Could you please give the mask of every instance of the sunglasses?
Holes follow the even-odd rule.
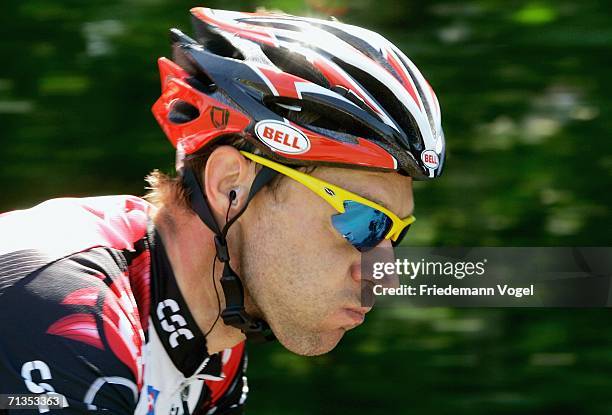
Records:
[[[346,190],[307,174],[270,160],[241,150],[244,157],[278,172],[302,184],[325,200],[339,213],[332,215],[331,222],[335,229],[341,234],[344,239],[361,252],[370,250],[386,239],[391,239],[393,247],[399,245],[413,222],[415,221],[415,217],[411,215],[406,218],[402,219],[384,207],[378,204]]]

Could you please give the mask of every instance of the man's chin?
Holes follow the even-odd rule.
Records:
[[[340,328],[335,330],[322,333],[318,333],[310,335],[298,336],[287,336],[290,338],[286,338],[282,335],[277,335],[278,340],[285,348],[293,353],[304,356],[318,356],[329,352],[337,346],[345,332],[345,330]]]

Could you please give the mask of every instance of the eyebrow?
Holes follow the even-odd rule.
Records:
[[[360,193],[355,192],[355,193],[360,195],[365,198],[383,207],[397,215],[402,219],[404,219],[408,217],[413,215],[414,211],[414,207],[407,216],[403,217],[399,216],[399,214],[393,210],[389,208],[386,204],[376,197],[367,192],[358,192]]]
[[[376,197],[367,192],[358,192],[360,193],[354,192],[359,195],[387,209],[388,210],[392,211],[386,204]]]

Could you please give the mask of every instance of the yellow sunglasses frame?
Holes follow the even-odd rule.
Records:
[[[340,213],[345,213],[344,202],[348,200],[357,202],[375,209],[387,215],[392,221],[392,227],[386,235],[384,239],[391,239],[394,243],[398,239],[401,233],[406,227],[415,222],[416,218],[412,215],[402,219],[384,207],[367,199],[342,188],[317,178],[284,165],[251,153],[244,151],[239,151],[242,155],[251,160],[274,170],[300,183],[321,197],[337,211]]]

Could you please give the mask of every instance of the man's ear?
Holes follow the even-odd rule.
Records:
[[[230,216],[242,209],[246,201],[248,193],[255,176],[255,165],[247,159],[235,148],[231,146],[224,145],[217,148],[212,152],[208,159],[204,170],[203,179],[203,185],[206,196],[216,221],[221,227],[224,225],[227,212],[231,204]],[[232,190],[235,195],[231,198]]]

